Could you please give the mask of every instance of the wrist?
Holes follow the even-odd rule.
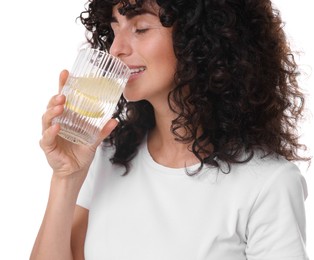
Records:
[[[51,182],[50,186],[51,184],[50,190],[52,194],[61,194],[61,197],[65,198],[69,198],[76,199],[76,198],[85,179],[86,175],[86,173],[77,174],[73,174],[65,176],[63,176],[57,173],[52,174]]]

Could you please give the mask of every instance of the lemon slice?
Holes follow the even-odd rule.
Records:
[[[98,111],[86,110],[85,109],[73,106],[70,102],[66,102],[66,107],[70,110],[79,114],[83,116],[94,118],[99,118],[103,117],[104,113],[102,111]]]
[[[68,85],[71,86],[68,90],[67,96],[66,107],[71,110],[83,116],[95,118],[100,118],[104,116],[103,106],[110,110],[111,105],[116,104],[120,97],[123,90],[120,86],[118,81],[112,79],[108,79],[103,77],[99,78],[85,77],[70,77],[68,80]],[[105,94],[106,98],[103,98]]]
[[[83,93],[78,90],[77,89],[75,95],[76,95],[75,99],[78,99],[80,102],[71,103],[71,101],[67,100],[65,106],[70,110],[79,114],[83,116],[94,118],[100,118],[104,116],[104,112],[102,110],[100,106],[100,103],[97,97],[93,97],[89,95],[87,95]]]

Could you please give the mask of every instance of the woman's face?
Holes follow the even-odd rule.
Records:
[[[176,60],[173,48],[172,35],[172,28],[163,27],[160,22],[158,15],[158,7],[155,6],[148,9],[144,8],[137,14],[128,13],[123,17],[118,11],[118,4],[113,9],[113,15],[111,25],[114,35],[114,40],[110,49],[110,53],[125,62],[131,69],[132,73],[124,92],[124,97],[129,101],[147,100],[153,104],[158,104],[162,99],[163,103],[167,98],[169,92],[174,86],[174,76],[176,69]]]

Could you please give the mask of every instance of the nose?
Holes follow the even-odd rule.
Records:
[[[130,55],[132,50],[131,45],[130,39],[126,33],[119,32],[119,33],[115,35],[114,39],[110,48],[109,51],[111,55],[121,58]]]

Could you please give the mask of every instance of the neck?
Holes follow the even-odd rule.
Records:
[[[151,155],[156,162],[165,166],[176,168],[181,168],[195,164],[199,162],[193,153],[189,149],[190,144],[182,143],[175,140],[175,136],[171,131],[171,125],[172,121],[176,118],[176,114],[171,111],[168,106],[159,106],[155,110],[155,116],[156,124],[155,128],[151,130],[148,136],[148,148]],[[167,107],[167,109],[164,108]]]

